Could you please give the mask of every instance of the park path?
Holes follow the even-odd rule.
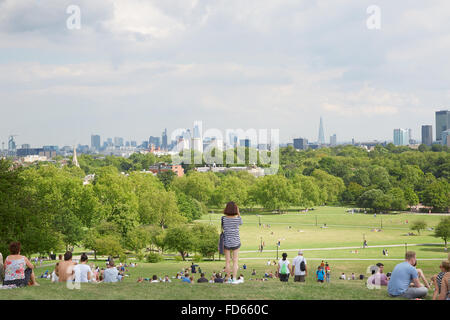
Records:
[[[382,258],[381,258],[307,258],[307,260],[330,261],[382,261],[404,261],[405,259]],[[265,257],[252,258],[254,257],[245,258],[239,257],[239,260],[276,260],[276,257]],[[422,259],[421,257],[420,261],[441,261],[444,259],[440,258],[426,258]]]
[[[303,251],[324,251],[335,250],[356,249],[363,249],[363,247],[361,246],[353,246],[349,247],[343,247],[321,248],[313,248],[301,249]],[[403,247],[405,246],[404,242],[403,244],[380,245],[370,246],[366,246],[366,248],[382,248],[399,247]],[[407,246],[433,246],[442,245],[445,243],[431,243],[413,244],[409,244],[408,242]],[[240,253],[259,253],[260,251],[259,250],[241,251],[240,249]],[[299,251],[300,249],[284,249],[281,251],[286,252],[290,252]],[[263,250],[263,252],[277,252],[277,250]]]

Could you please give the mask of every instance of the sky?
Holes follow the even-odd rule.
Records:
[[[316,142],[318,138],[319,120],[322,115],[326,140],[334,133],[339,141],[393,140],[393,128],[411,128],[413,138],[420,139],[421,124],[432,124],[435,128],[435,110],[450,109],[450,2],[446,0],[421,1],[349,0],[116,0],[0,0],[0,142],[7,142],[9,134],[17,134],[17,145],[28,143],[32,146],[90,144],[91,134],[100,134],[102,139],[117,136],[140,142],[152,136],[160,136],[165,127],[169,133],[178,128],[192,128],[195,121],[202,121],[203,129],[279,129],[280,142],[288,142],[300,136]],[[67,22],[73,22],[73,12],[66,12],[71,4],[80,8],[80,29],[68,28]],[[372,4],[379,7],[379,29],[368,28],[367,19],[374,19],[373,11],[367,11]]]

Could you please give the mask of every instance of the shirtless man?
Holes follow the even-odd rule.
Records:
[[[59,279],[59,282],[66,282],[73,273],[73,268],[75,264],[72,260],[72,253],[68,250],[64,255],[64,261],[60,261],[58,266],[55,268],[55,272]]]

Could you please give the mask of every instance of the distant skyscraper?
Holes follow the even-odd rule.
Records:
[[[240,146],[242,147],[246,147],[250,148],[251,146],[251,140],[249,139],[241,139],[240,142]]]
[[[320,123],[319,130],[318,143],[321,144],[325,144],[325,138],[324,134],[323,121],[321,116],[320,118]]]
[[[394,129],[394,145],[399,146],[404,146],[409,144],[409,133],[407,129]]]
[[[308,146],[308,140],[304,138],[296,138],[298,139],[293,139],[293,147],[298,150],[306,150]]]
[[[330,136],[330,145],[332,146],[336,146],[337,144],[337,138],[336,134],[332,134],[334,135]]]
[[[161,147],[161,138],[159,137],[150,136],[149,141],[149,145],[154,145],[156,149],[157,148]]]
[[[422,144],[424,144],[430,146],[432,145],[433,139],[432,129],[432,125],[423,125],[422,128]]]
[[[166,128],[162,134],[162,146],[161,146],[163,150],[167,150],[168,149],[167,136],[167,130]]]
[[[91,148],[93,149],[100,150],[101,144],[101,142],[100,135],[91,135]]]
[[[436,117],[436,140],[441,140],[441,136],[442,132],[448,129],[450,129],[450,111],[446,110],[440,110],[442,111],[438,111],[435,113]]]
[[[114,140],[114,146],[116,147],[120,147],[124,146],[124,139],[120,137],[115,137]]]
[[[446,130],[441,133],[441,144],[445,146],[449,146],[450,148],[450,129]]]

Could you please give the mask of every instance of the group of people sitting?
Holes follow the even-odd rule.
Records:
[[[233,284],[244,283],[244,277],[242,273],[236,280],[233,279],[233,275],[228,273],[224,274],[220,272],[213,272],[209,280],[206,278],[205,273],[201,273],[199,278],[196,281],[193,275],[189,275],[187,268],[186,270],[177,273],[176,276],[172,276],[172,280],[181,280],[181,282],[190,283],[231,283]],[[151,279],[147,278],[139,277],[137,281],[139,284],[145,281],[149,281],[151,283],[167,282],[169,283],[173,281],[166,275],[162,278],[158,278],[158,275],[153,275]]]
[[[387,286],[388,294],[392,297],[402,297],[410,299],[420,299],[425,297],[432,288],[431,283],[434,285],[433,300],[450,300],[450,253],[449,259],[441,262],[440,267],[440,272],[432,277],[429,283],[423,271],[417,267],[416,253],[412,250],[405,253],[405,261],[396,265],[391,273],[384,274],[384,264],[378,263],[372,271],[372,275],[368,278],[367,282],[370,287],[377,286]]]

